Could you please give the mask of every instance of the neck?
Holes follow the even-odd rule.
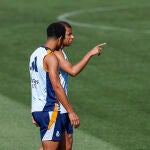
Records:
[[[55,42],[51,40],[47,40],[44,45],[44,46],[48,47],[51,51],[55,51],[56,47],[56,46]]]

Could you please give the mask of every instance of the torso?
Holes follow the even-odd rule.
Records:
[[[59,75],[61,84],[65,91],[66,95],[68,95],[68,79],[69,77],[68,73],[64,72],[59,66]],[[66,109],[65,109],[61,103],[60,104],[60,113],[67,113]],[[64,51],[62,49],[62,52],[64,56],[65,59],[67,60],[68,59]]]
[[[39,47],[33,52],[30,58],[30,65],[29,63],[30,71],[31,85],[32,103],[32,107],[31,111],[33,112],[40,111],[51,111],[57,108],[54,107],[58,107],[58,102],[56,99],[55,93],[52,86],[51,81],[50,81],[48,72],[45,71],[43,64],[43,60],[45,56],[52,52],[46,47]]]

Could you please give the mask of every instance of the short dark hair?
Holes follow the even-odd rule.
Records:
[[[47,28],[47,37],[58,38],[62,36],[64,38],[65,38],[65,34],[66,30],[64,26],[62,24],[58,23],[54,23],[50,24]]]
[[[59,23],[66,27],[71,28],[73,27],[67,22],[63,21],[59,21],[58,23]]]

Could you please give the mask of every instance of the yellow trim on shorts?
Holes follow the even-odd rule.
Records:
[[[56,119],[58,114],[58,105],[59,104],[55,103],[54,109],[52,113],[52,115],[50,119],[49,126],[48,124],[48,128],[49,130],[55,121],[56,123]]]

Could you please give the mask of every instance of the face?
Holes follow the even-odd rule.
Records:
[[[72,29],[67,27],[65,27],[66,29],[65,40],[64,38],[63,46],[70,46],[72,44],[74,37],[73,32],[72,34]]]

